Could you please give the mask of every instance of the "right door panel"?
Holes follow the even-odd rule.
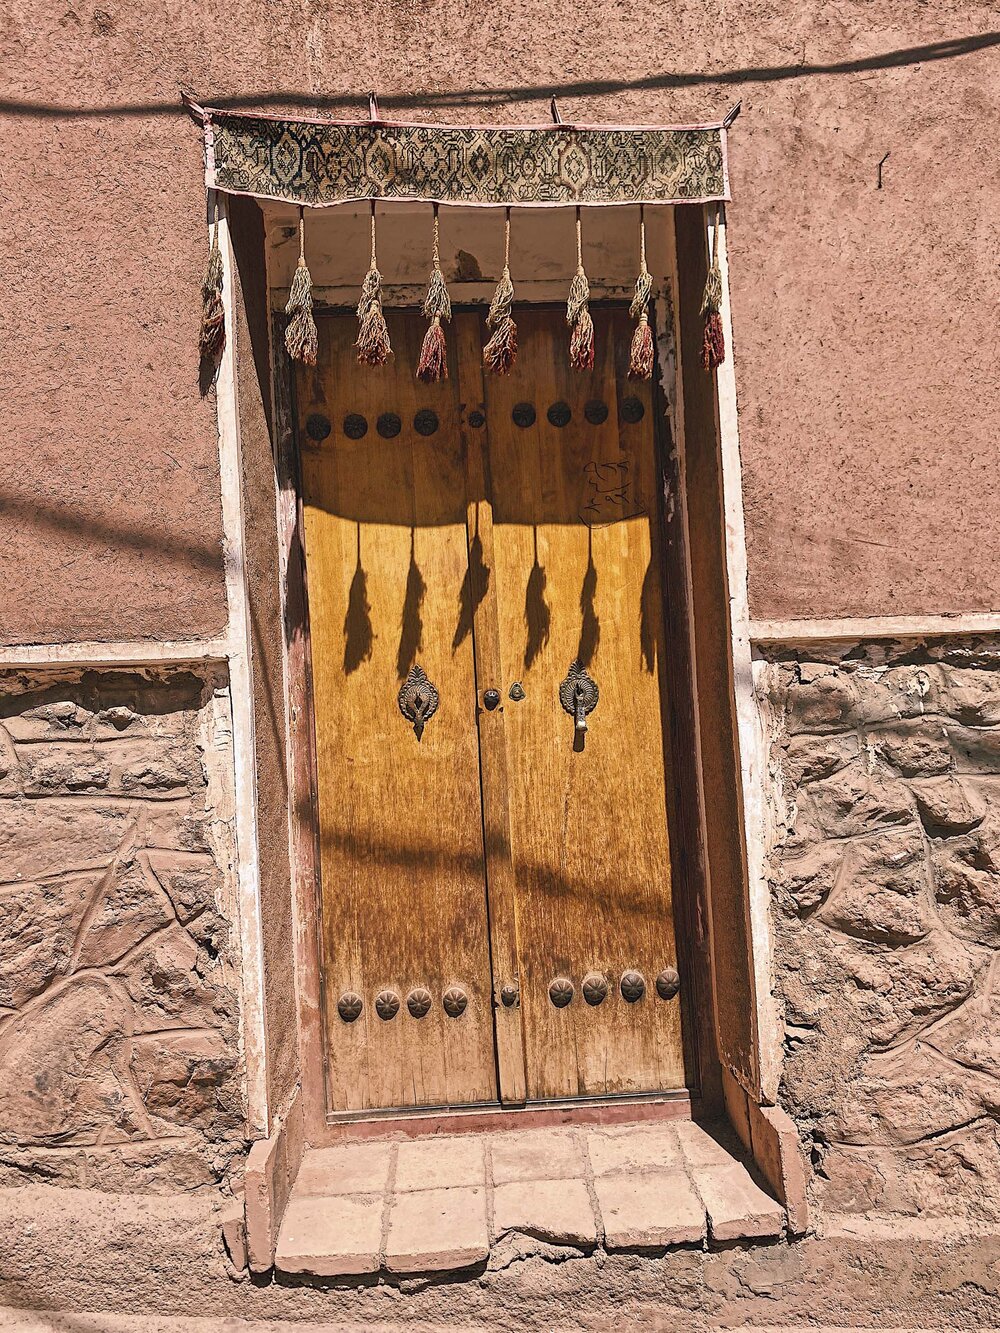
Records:
[[[597,359],[592,374],[569,369],[565,320],[560,311],[518,310],[520,352],[509,378],[486,377],[488,448],[509,793],[510,842],[515,882],[516,931],[529,1100],[679,1090],[684,1083],[665,795],[669,773],[665,750],[664,635],[652,405],[649,385],[626,380],[631,327],[625,310],[596,311]],[[560,702],[560,688],[576,662],[600,693],[583,734]]]

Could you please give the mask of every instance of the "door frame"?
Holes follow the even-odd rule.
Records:
[[[660,494],[666,636],[678,651],[668,654],[671,771],[688,771],[688,782],[667,784],[677,959],[685,981],[681,991],[682,1034],[688,1092],[550,1101],[506,1108],[500,1106],[335,1113],[328,1109],[317,786],[308,593],[295,406],[294,367],[282,353],[285,315],[271,311],[271,333],[280,580],[285,623],[290,845],[295,928],[295,960],[301,1081],[306,1140],[314,1145],[337,1141],[346,1133],[384,1132],[387,1120],[411,1133],[438,1130],[445,1125],[464,1128],[563,1121],[569,1108],[575,1119],[603,1121],[722,1112],[723,1098],[717,1051],[708,930],[709,908],[704,832],[704,807],[698,759],[689,566],[678,434],[679,323],[675,245],[671,234],[668,247],[672,272],[653,292],[658,369],[654,389],[654,447]],[[551,304],[565,301],[565,283],[518,281],[518,304]],[[357,291],[322,287],[313,292],[317,316],[352,313]],[[422,286],[387,286],[385,305],[415,308],[423,298]],[[457,304],[463,307],[488,307],[493,284],[463,284]],[[598,303],[630,302],[631,288],[592,283],[591,300]]]

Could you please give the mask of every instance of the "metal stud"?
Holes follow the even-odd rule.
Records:
[[[666,1001],[671,999],[678,993],[680,986],[680,978],[677,970],[672,967],[667,967],[657,975],[655,986],[658,994],[661,999]]]
[[[512,418],[515,424],[521,428],[527,428],[534,424],[536,417],[535,407],[531,404],[526,402],[520,402],[515,405],[512,410]]]
[[[332,428],[328,417],[319,413],[313,413],[308,416],[305,424],[306,432],[310,439],[320,442],[329,436]]]
[[[423,988],[414,988],[407,997],[407,1008],[412,1017],[419,1019],[424,1017],[430,1010],[432,1003],[432,998],[429,992]]]
[[[501,1002],[505,1008],[512,1008],[517,1006],[519,1002],[519,986],[515,983],[505,983],[500,990],[500,996]]]
[[[622,419],[627,423],[634,424],[642,420],[645,413],[645,408],[641,400],[631,395],[623,400],[620,410]]]
[[[398,436],[402,427],[401,419],[397,413],[387,412],[379,416],[376,423],[377,432],[382,437],[388,439]]]
[[[442,1001],[446,1013],[452,1018],[459,1018],[467,1008],[468,1002],[468,996],[462,987],[455,986],[450,988],[444,993]]]
[[[359,440],[367,434],[368,428],[368,422],[364,416],[356,413],[351,413],[344,417],[343,427],[344,435],[353,440]]]
[[[388,1021],[394,1018],[399,1011],[400,1003],[398,995],[389,989],[379,993],[375,1001],[376,1012],[381,1019]]]
[[[567,1007],[571,1002],[575,992],[572,981],[564,977],[558,977],[551,982],[549,988],[549,996],[553,1005],[558,1008]]]
[[[435,433],[439,426],[439,419],[436,413],[430,409],[421,409],[415,414],[413,423],[414,429],[422,436],[429,436]]]
[[[360,995],[352,992],[346,992],[339,998],[337,1006],[338,1012],[342,1020],[346,1023],[352,1023],[359,1018],[363,1010],[363,1001]]]
[[[609,988],[607,980],[602,974],[590,973],[583,979],[582,990],[585,1001],[592,1006],[598,1005],[607,997]]]
[[[572,412],[570,407],[565,401],[558,401],[550,406],[547,411],[547,418],[550,424],[558,428],[562,428],[568,425],[572,418]]]
[[[607,404],[600,400],[594,399],[589,401],[585,404],[584,411],[584,415],[589,424],[596,425],[601,425],[608,419],[609,411]]]
[[[482,428],[486,420],[485,414],[482,410],[476,409],[469,413],[468,422],[471,428],[478,429]]]
[[[639,972],[630,970],[624,973],[621,978],[620,985],[621,994],[628,1003],[634,1003],[640,1000],[645,992],[645,980]]]

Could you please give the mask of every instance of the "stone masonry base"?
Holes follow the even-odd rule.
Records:
[[[636,1326],[706,1330],[758,1325],[816,1324],[850,1328],[986,1328],[1000,1325],[1000,1235],[975,1223],[827,1215],[821,1234],[793,1243],[738,1245],[708,1251],[694,1246],[645,1255],[604,1253],[556,1262],[539,1254],[496,1271],[474,1270],[460,1277],[381,1280],[357,1278],[317,1285],[270,1278],[252,1280],[232,1269],[221,1240],[222,1196],[210,1192],[142,1198],[41,1186],[0,1191],[0,1232],[5,1238],[0,1274],[0,1306],[81,1313],[107,1311],[121,1314],[328,1322],[358,1327],[442,1326],[451,1328],[584,1329]]]

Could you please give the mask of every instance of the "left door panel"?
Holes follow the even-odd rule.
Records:
[[[299,369],[296,382],[310,619],[322,891],[322,936],[328,1099],[331,1112],[491,1102],[496,1096],[468,546],[466,481],[456,371],[441,385],[421,385],[413,376],[424,326],[418,316],[388,315],[395,359],[382,369],[356,366],[352,317],[320,317],[319,364]],[[437,707],[418,738],[397,701],[412,668],[420,668],[437,693]],[[429,687],[417,685],[425,704]]]

